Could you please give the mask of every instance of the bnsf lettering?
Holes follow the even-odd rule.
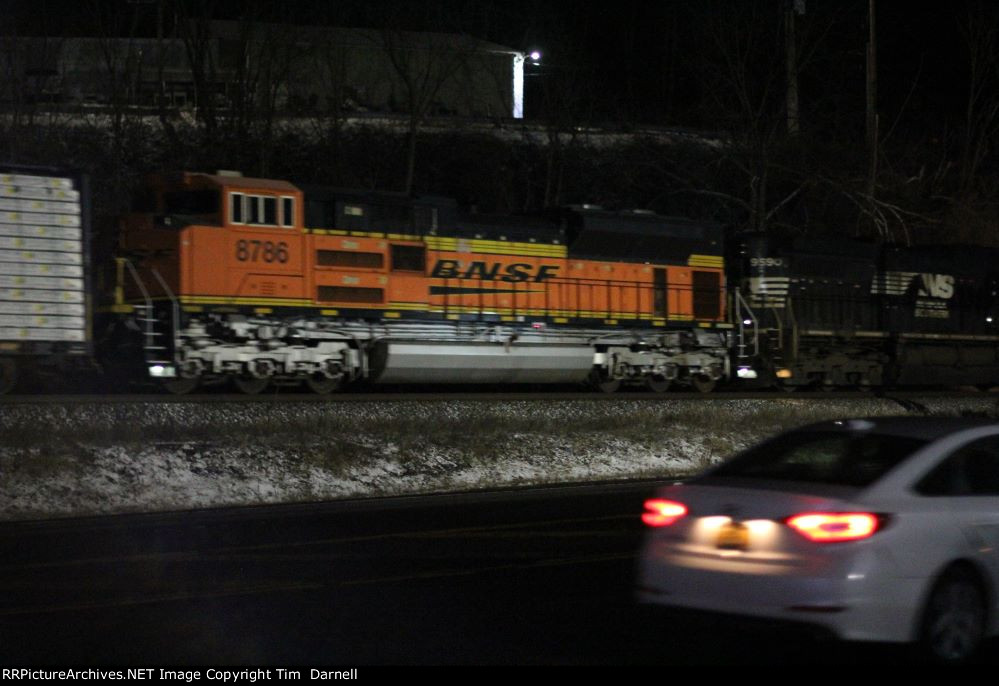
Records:
[[[289,257],[287,242],[282,242],[275,243],[270,241],[250,240],[243,240],[236,241],[236,260],[241,261],[249,261],[253,262],[262,261],[268,263],[277,262],[282,264],[288,262]]]
[[[437,261],[431,273],[431,278],[460,279],[475,279],[491,281],[514,282],[522,282],[526,281],[541,282],[545,281],[556,276],[559,267],[554,265],[546,265],[538,267],[535,274],[533,265],[521,263],[504,265],[497,263],[488,264],[482,261],[473,261],[464,269],[457,260],[442,259]]]

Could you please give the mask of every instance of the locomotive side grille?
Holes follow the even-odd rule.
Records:
[[[318,301],[339,302],[380,303],[384,301],[383,289],[377,288],[349,287],[337,286],[318,286],[318,293],[317,297]]]
[[[319,249],[317,253],[317,266],[332,266],[358,268],[370,268],[381,269],[384,265],[384,257],[381,253],[359,252]]]
[[[785,307],[790,285],[790,278],[785,276],[765,276],[763,277],[750,277],[745,281],[749,292],[749,302],[752,307],[768,307],[781,308]]]
[[[918,275],[916,272],[896,271],[889,271],[877,274],[872,281],[870,292],[875,295],[890,295],[897,296],[904,295],[912,286]]]

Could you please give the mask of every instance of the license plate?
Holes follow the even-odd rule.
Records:
[[[741,523],[733,522],[724,525],[719,529],[716,540],[716,545],[718,549],[733,550],[744,550],[748,547],[749,539],[749,534],[748,527]]]

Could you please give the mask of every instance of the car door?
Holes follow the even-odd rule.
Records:
[[[999,584],[999,434],[973,440],[958,448],[944,459],[917,484],[916,489],[922,496],[945,499],[947,511],[964,536],[968,551],[990,574],[993,589]]]

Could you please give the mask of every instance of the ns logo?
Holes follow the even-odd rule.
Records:
[[[918,287],[917,296],[928,297],[942,299],[950,299],[954,293],[954,277],[950,275],[925,273],[918,275],[916,283]]]

